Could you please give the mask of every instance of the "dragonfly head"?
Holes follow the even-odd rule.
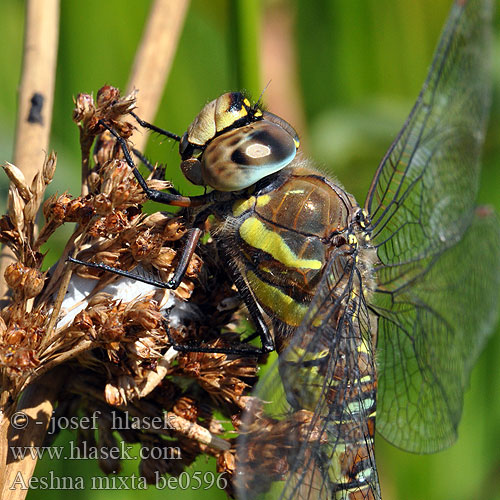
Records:
[[[206,105],[195,118],[181,139],[179,149],[182,160],[181,169],[188,180],[195,184],[208,186],[220,191],[237,191],[247,188],[263,178],[284,168],[294,159],[300,141],[294,129],[284,120],[254,105],[241,93],[226,93]]]

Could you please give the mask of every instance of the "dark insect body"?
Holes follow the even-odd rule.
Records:
[[[349,193],[297,156],[298,136],[287,122],[253,105],[240,93],[226,93],[205,106],[182,137],[164,132],[180,142],[181,168],[191,182],[213,188],[208,194],[192,198],[149,189],[133,163],[122,138],[116,136],[135,175],[150,200],[192,208],[193,219],[179,266],[169,283],[149,282],[169,289],[179,285],[208,217],[214,216],[213,237],[262,340],[262,348],[208,350],[201,345],[197,351],[252,355],[277,349],[280,359],[256,388],[255,396],[271,403],[245,413],[238,452],[236,487],[238,498],[327,499],[381,499],[373,448],[375,425],[384,437],[401,448],[416,452],[433,452],[449,446],[456,437],[465,388],[471,368],[495,322],[500,286],[500,228],[495,214],[487,208],[476,209],[479,160],[489,105],[488,57],[490,42],[491,4],[488,0],[457,0],[453,7],[426,81],[408,120],[379,166],[363,209]],[[104,265],[83,263],[127,275]],[[194,350],[190,347],[175,346],[180,350]],[[157,132],[162,130],[140,121]]]

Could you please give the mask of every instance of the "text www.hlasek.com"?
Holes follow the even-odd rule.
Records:
[[[155,459],[172,460],[181,459],[181,451],[179,447],[142,447],[137,450],[137,454],[132,455],[133,446],[129,445],[124,442],[120,442],[117,446],[108,447],[100,446],[88,446],[86,442],[82,442],[77,446],[74,442],[70,441],[68,450],[63,446],[32,447],[30,446],[14,446],[10,447],[11,454],[17,460],[21,460],[29,456],[33,459],[42,459],[45,455],[51,459],[60,459],[79,460],[83,459],[98,460],[112,459],[118,460]]]

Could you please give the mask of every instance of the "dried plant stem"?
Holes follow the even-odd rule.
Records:
[[[177,47],[187,9],[189,4],[189,0],[154,0],[139,48],[136,54],[132,70],[128,84],[127,93],[135,89],[139,90],[137,101],[138,105],[137,113],[143,120],[152,121],[156,113]],[[135,132],[132,139],[136,148],[143,151],[147,140],[147,135]]]
[[[42,370],[37,371],[36,374],[37,377],[42,375],[48,372],[53,368],[60,365],[65,362],[76,357],[81,354],[85,351],[95,347],[94,343],[89,340],[83,340],[85,341],[80,341],[77,347],[61,354],[45,364]]]
[[[48,146],[52,115],[53,99],[57,53],[59,14],[59,0],[27,0],[23,62],[19,96],[19,103],[14,154],[14,162],[21,170],[29,184],[43,165]],[[9,444],[12,444],[8,417],[12,413],[15,402],[9,400],[2,394],[1,401],[4,420],[0,424],[0,482],[1,498],[5,500],[22,499],[26,496],[27,490],[9,490],[8,485],[18,472],[22,473],[25,480],[29,480],[33,472],[36,461],[31,459],[7,464]],[[49,421],[52,411],[52,401],[57,392],[58,384],[53,381],[46,386],[40,381],[24,394],[22,400],[18,404],[30,412],[34,411],[38,420]],[[30,425],[17,437],[20,441],[29,440],[30,445],[41,444],[46,431],[43,425],[32,424],[30,419]],[[6,287],[3,277],[5,269],[12,261],[12,253],[5,246],[0,255],[0,298],[6,293]],[[55,376],[48,374],[47,379]]]
[[[28,0],[27,5],[27,10],[22,75],[20,85],[19,105],[16,132],[14,156],[14,162],[23,172],[28,182],[32,180],[35,174],[43,165],[48,145],[52,116],[53,98],[57,52],[59,13],[59,0]],[[38,108],[33,98],[38,93],[41,97]]]
[[[263,23],[262,44],[259,58],[262,64],[262,72],[261,85],[266,88],[266,101],[272,103],[273,112],[286,119],[289,123],[293,123],[299,133],[301,140],[301,150],[307,149],[307,138],[304,133],[306,129],[300,87],[298,79],[299,74],[295,48],[294,28],[296,13],[288,4],[278,2],[266,10],[266,16],[262,17]]]
[[[9,423],[9,418],[6,419],[8,429],[6,435],[10,446],[22,447],[39,446],[43,442],[54,407],[54,403],[61,387],[67,378],[64,368],[58,368],[48,373],[29,386],[22,395],[17,405],[16,412],[22,412],[27,418],[26,427],[16,431]],[[8,453],[7,460],[7,465],[3,479],[1,499],[6,500],[23,500],[28,491],[20,488],[10,489],[13,484],[22,477],[22,481],[28,483],[33,473],[37,461],[28,452],[24,459],[18,460]]]
[[[50,282],[45,289],[47,289],[46,293],[50,293],[54,288],[56,283],[58,287],[57,296],[53,308],[51,317],[47,326],[46,336],[40,347],[41,351],[54,341],[55,328],[66,292],[68,288],[72,274],[72,268],[66,265],[66,259],[84,230],[81,226],[75,232],[68,241],[54,271]]]
[[[29,185],[36,173],[42,168],[47,150],[51,125],[57,54],[58,28],[59,18],[59,0],[27,0],[23,62],[19,94],[17,122],[13,162],[23,173]],[[13,260],[11,251],[4,247],[0,255],[0,297],[5,294],[6,288],[3,278],[4,270]]]
[[[150,370],[145,377],[145,381],[143,385],[140,389],[139,397],[141,398],[145,397],[153,391],[161,382],[166,375],[172,363],[178,355],[179,351],[178,351],[171,347],[164,355],[163,357],[159,359],[155,370]]]

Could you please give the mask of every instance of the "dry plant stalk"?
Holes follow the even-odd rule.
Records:
[[[59,0],[28,0],[26,4],[26,16],[22,71],[19,89],[19,102],[14,153],[14,161],[30,184],[42,165],[47,150],[52,118],[52,106],[56,71],[59,11]],[[0,495],[6,499],[6,493],[1,490],[10,472],[7,462],[9,424],[8,415],[0,413]],[[32,409],[50,416],[52,412],[51,400],[57,381],[40,386]],[[8,287],[3,279],[5,268],[14,262],[14,257],[8,247],[3,247],[0,252],[0,300],[4,297]],[[34,469],[35,460],[28,459],[22,464],[29,476]],[[1,410],[6,411],[5,392],[0,398]],[[14,497],[21,500],[25,495],[24,491]],[[29,405],[26,396],[20,403]],[[18,204],[18,200],[11,199],[11,204]],[[4,386],[2,379],[2,391]]]
[[[53,98],[56,68],[59,15],[59,0],[28,0],[26,7],[26,19],[22,73],[19,88],[18,110],[14,150],[14,163],[23,173],[28,182],[32,180],[42,165],[48,148],[52,116]],[[0,276],[2,276],[8,264],[12,262],[12,254],[4,247],[0,253]],[[6,289],[5,283],[0,278],[0,299],[4,296]]]
[[[137,102],[137,112],[144,121],[152,121],[156,114],[160,100],[164,90],[177,47],[185,17],[189,4],[189,0],[155,0],[152,4],[140,44],[137,50],[127,88],[127,93],[132,93],[136,89],[140,89]],[[136,148],[141,151],[145,150],[147,135],[143,133],[135,133],[132,139]]]
[[[171,346],[165,328],[164,312],[169,310],[170,333],[178,342],[219,348],[238,347],[241,338],[234,331],[242,316],[237,299],[230,310],[219,307],[222,298],[235,297],[236,293],[217,258],[215,248],[210,242],[203,246],[204,264],[199,256],[195,256],[180,287],[174,291],[160,291],[151,287],[139,290],[137,283],[100,270],[80,266],[70,281],[71,266],[63,261],[67,255],[103,263],[125,270],[143,273],[167,282],[176,267],[186,224],[182,216],[159,212],[149,215],[141,212],[145,197],[111,134],[100,125],[100,119],[127,139],[135,129],[128,114],[135,106],[135,93],[122,98],[116,89],[106,86],[98,92],[96,102],[88,93],[77,96],[73,118],[80,128],[83,155],[89,143],[95,143],[92,169],[87,180],[89,195],[73,198],[67,193],[53,196],[43,203],[43,195],[55,172],[57,158],[53,152],[49,155],[42,170],[30,185],[14,165],[6,164],[4,168],[11,181],[8,213],[0,218],[0,241],[11,248],[17,261],[6,270],[5,279],[11,290],[10,302],[0,313],[0,366],[3,390],[2,409],[10,414],[20,394],[43,375],[58,370],[61,386],[57,393],[58,404],[53,422],[57,425],[61,417],[97,416],[97,430],[78,429],[78,442],[99,449],[117,444],[117,434],[126,442],[150,448],[179,450],[175,459],[142,459],[139,472],[149,483],[166,473],[178,475],[202,453],[217,457],[218,471],[231,477],[235,461],[235,439],[214,415],[223,415],[228,424],[238,422],[247,399],[246,394],[256,378],[257,360],[219,354],[192,352],[180,353]],[[42,271],[43,255],[39,249],[58,227],[69,222],[77,224],[58,264],[46,272]],[[122,422],[132,419],[138,423],[160,418],[166,424],[163,428],[112,427],[118,416]],[[99,461],[102,470],[108,474],[120,472],[120,462],[108,457]],[[147,181],[152,189],[167,189],[171,184],[159,178],[155,170]],[[38,210],[43,210],[45,222],[38,235],[33,229]],[[116,295],[131,289],[140,291],[136,296],[123,298]],[[207,274],[213,278],[215,286],[207,286]]]

